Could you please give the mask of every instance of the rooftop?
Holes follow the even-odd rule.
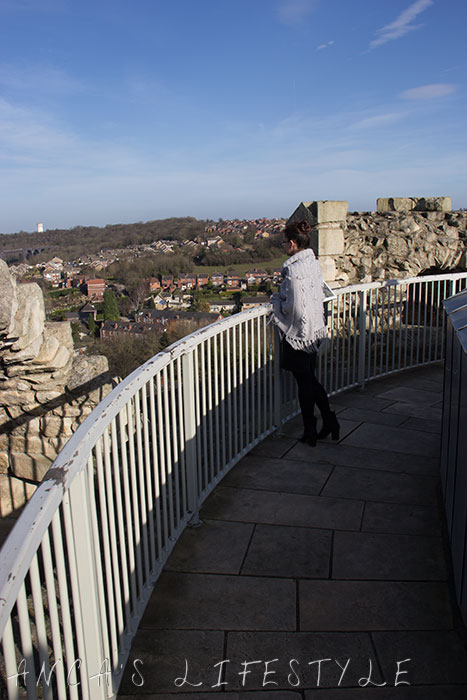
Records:
[[[297,441],[302,429],[298,418],[288,423],[283,437],[269,437],[240,461],[208,498],[201,512],[202,526],[184,531],[155,587],[134,642],[118,697],[122,700],[135,700],[143,691],[137,684],[144,680],[144,698],[164,700],[181,691],[197,698],[238,700],[238,691],[267,700],[393,698],[465,698],[467,682],[467,654],[464,631],[453,600],[443,515],[438,504],[439,480],[438,461],[443,369],[438,364],[369,383],[363,392],[355,389],[335,396],[332,402],[342,426],[341,440],[335,444],[329,439],[312,448]],[[387,689],[370,689],[385,679]]]

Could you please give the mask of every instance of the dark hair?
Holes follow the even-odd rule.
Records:
[[[310,236],[311,226],[308,221],[304,220],[290,223],[285,227],[283,232],[288,241],[295,241],[300,250],[310,247]]]

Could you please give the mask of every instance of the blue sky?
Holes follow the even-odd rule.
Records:
[[[32,231],[40,220],[49,228],[137,221],[189,215],[201,218],[287,217],[301,200],[348,199],[350,210],[373,210],[378,196],[451,195],[454,208],[467,207],[466,62],[465,28],[467,20],[467,2],[461,0],[0,0],[0,232]]]

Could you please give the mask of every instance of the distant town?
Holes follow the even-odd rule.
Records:
[[[9,266],[18,281],[37,281],[43,289],[48,320],[71,321],[76,341],[86,344],[91,337],[107,342],[126,336],[141,338],[153,334],[169,334],[172,343],[177,334],[176,327],[183,322],[181,333],[205,325],[228,315],[266,303],[280,280],[280,265],[284,257],[281,250],[281,231],[285,222],[282,218],[208,222],[200,235],[182,240],[174,238],[162,238],[146,243],[135,243],[117,248],[105,248],[96,253],[83,254],[74,259],[66,260],[57,255],[39,262],[15,261],[15,255],[21,257],[21,249],[0,251],[7,263],[12,256],[14,260]],[[200,260],[211,261],[207,256],[226,261],[226,265],[210,266],[195,264]],[[168,273],[172,260],[180,267],[185,261],[190,270]],[[260,244],[264,247],[266,260],[259,260]],[[228,260],[240,257],[243,262],[230,264]],[[146,269],[151,269],[154,273],[145,277]]]

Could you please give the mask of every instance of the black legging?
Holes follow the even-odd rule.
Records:
[[[292,369],[292,373],[297,383],[298,395],[302,416],[305,433],[313,433],[315,428],[314,419],[314,406],[317,405],[323,417],[330,414],[330,405],[326,390],[316,378],[315,373],[315,367],[316,353],[310,354],[310,361],[307,369],[301,367],[299,371]]]

